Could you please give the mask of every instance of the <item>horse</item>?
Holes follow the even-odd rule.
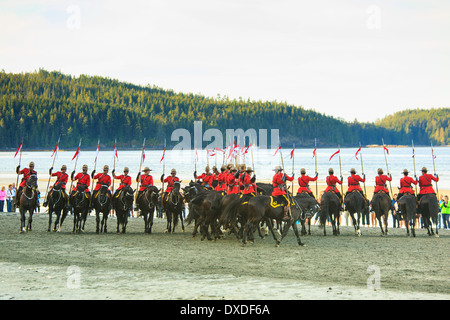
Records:
[[[243,235],[242,246],[246,246],[247,242],[247,238],[251,241],[253,241],[253,235],[255,228],[259,228],[259,222],[265,221],[269,228],[276,243],[275,246],[279,246],[284,237],[286,236],[291,225],[294,229],[295,234],[297,238],[297,242],[300,246],[304,246],[300,238],[297,227],[295,222],[299,220],[302,213],[301,207],[294,201],[294,205],[291,206],[291,215],[286,227],[284,229],[280,239],[277,238],[274,231],[272,220],[281,221],[284,215],[284,207],[278,204],[273,204],[273,197],[264,195],[256,195],[258,196],[251,197],[248,202],[247,220],[243,227]]]
[[[340,235],[339,225],[340,227],[339,217],[340,219],[340,202],[338,196],[332,191],[328,191],[323,193],[321,198],[320,205],[320,209],[319,213],[320,221],[324,231],[324,236],[326,236],[326,222],[328,217],[330,218],[332,223],[333,235]]]
[[[186,199],[189,200],[189,214],[185,221],[189,224],[193,221],[195,221],[194,229],[192,235],[194,238],[196,235],[200,226],[201,240],[207,239],[211,240],[219,238],[220,231],[218,227],[218,219],[220,214],[222,191],[208,190],[204,188],[199,184],[191,181],[188,187],[185,188]],[[209,232],[209,228],[211,228],[211,233]]]
[[[52,220],[52,214],[55,213],[56,215],[56,219],[53,230],[54,231],[60,232],[63,222],[66,218],[67,214],[68,197],[61,185],[57,183],[52,189],[47,198],[48,203],[49,223],[48,228],[48,232],[52,231],[51,230]]]
[[[347,192],[344,199],[345,207],[349,213],[351,217],[355,231],[355,235],[359,237],[361,234],[360,226],[361,216],[366,206],[367,201],[363,196],[357,189],[351,192]],[[357,214],[357,218],[355,218],[355,213]]]
[[[416,210],[417,206],[416,197],[409,193],[405,193],[398,201],[398,208],[403,220],[405,221],[405,225],[407,230],[407,236],[410,236],[410,226],[411,228],[411,233],[414,238],[415,236],[415,223],[417,211]]]
[[[258,195],[271,195],[273,191],[273,185],[270,183],[256,183],[257,189],[257,191],[256,189]]]
[[[30,177],[26,180],[26,184],[21,193],[19,201],[19,210],[21,218],[20,233],[32,231],[32,217],[35,210],[37,206],[37,175],[30,175]],[[28,214],[29,212],[28,223],[25,229],[25,215],[28,210]]]
[[[96,232],[97,234],[101,232],[107,233],[107,219],[112,207],[111,200],[112,195],[108,189],[108,185],[102,185],[91,201],[96,213]],[[100,212],[102,214],[101,229],[100,226]]]
[[[154,215],[155,209],[157,205],[159,194],[159,189],[154,186],[147,186],[146,188],[137,199],[137,203],[139,206],[140,211],[140,215],[144,217],[145,227],[144,233],[151,234],[152,230]]]
[[[165,195],[166,198],[165,203],[166,216],[167,220],[167,225],[166,232],[170,233],[174,233],[176,227],[178,223],[178,217],[180,218],[182,226],[182,232],[184,232],[184,227],[182,214],[184,205],[184,198],[180,191],[181,187],[180,181],[175,181],[172,189],[169,195]]]
[[[113,197],[112,205],[116,213],[117,219],[117,234],[121,233],[124,234],[126,233],[126,228],[128,220],[129,213],[133,206],[134,194],[135,190],[133,190],[131,186],[127,185],[119,190],[117,190]],[[120,231],[120,226],[122,228]]]
[[[74,222],[73,233],[79,233],[84,231],[85,224],[89,208],[90,198],[85,191],[88,186],[81,184],[79,184],[76,189],[76,191],[72,193],[69,199],[70,204],[74,210],[72,210],[74,217]]]
[[[376,212],[376,217],[379,223],[381,231],[383,236],[387,235],[388,231],[388,216],[389,212],[392,207],[392,202],[390,196],[386,193],[382,191],[379,192],[375,193],[374,194],[371,202],[372,204],[372,211]],[[384,222],[385,228],[383,231],[383,226],[381,220],[381,216],[384,216]]]
[[[300,221],[302,225],[301,235],[303,236],[307,234],[311,236],[311,218],[320,210],[320,206],[316,199],[312,197],[308,194],[305,192],[301,192],[303,193],[297,193],[297,194],[294,198],[304,209],[304,213],[302,217],[301,216]],[[306,232],[306,220],[308,220],[308,232]]]
[[[438,214],[440,210],[437,198],[435,193],[431,193],[422,195],[419,201],[419,211],[422,215],[423,222],[429,236],[436,235],[434,236],[439,237],[438,232]],[[433,222],[435,225],[436,234],[434,235]]]

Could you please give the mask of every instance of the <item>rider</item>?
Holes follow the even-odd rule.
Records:
[[[218,175],[217,182],[218,180],[218,183],[215,189],[217,191],[222,191],[222,192],[226,191],[226,169],[225,165],[222,165],[221,167],[221,171]]]
[[[287,175],[282,173],[283,169],[279,165],[274,168],[275,173],[272,180],[273,188],[272,196],[277,198],[278,201],[282,203],[283,208],[284,212],[283,220],[286,221],[290,219],[289,212],[290,202],[286,194],[286,180],[290,181],[294,181],[294,176],[291,177]]]
[[[302,194],[300,193],[304,192],[308,194],[315,199],[315,197],[313,193],[310,189],[309,186],[309,182],[312,181],[317,181],[318,177],[318,173],[316,171],[315,176],[314,178],[313,178],[307,175],[306,176],[306,172],[305,168],[302,168],[300,171],[301,175],[298,179],[299,187],[297,194]]]
[[[127,174],[129,173],[129,169],[128,167],[124,167],[124,174],[122,175],[117,176],[115,175],[115,171],[113,168],[112,174],[114,179],[122,180],[121,181],[121,182],[114,194],[114,197],[117,197],[121,189],[122,189],[126,186],[131,186],[132,182],[131,177]]]
[[[248,201],[249,197],[256,196],[256,185],[254,184],[256,179],[256,175],[251,176],[251,175],[253,171],[251,167],[247,167],[246,171],[245,172],[241,177],[242,184],[244,188],[242,193],[243,195],[242,197],[243,201]]]
[[[72,196],[76,193],[78,185],[79,186],[85,185],[83,186],[87,187],[85,188],[85,192],[88,198],[90,199],[91,194],[89,190],[90,181],[90,177],[88,173],[87,174],[88,167],[85,163],[82,167],[82,172],[78,173],[74,178],[75,171],[74,170],[71,174],[71,180],[74,181],[78,181],[77,184],[71,193],[71,197]]]
[[[348,178],[348,188],[347,193],[352,192],[355,190],[359,191],[364,198],[366,199],[366,198],[362,189],[359,183],[359,182],[363,182],[363,184],[366,180],[365,175],[364,173],[362,178],[356,174],[356,171],[353,167],[350,171],[351,175]]]
[[[210,170],[209,166],[206,166],[205,171],[205,173],[204,173],[199,176],[197,176],[197,172],[195,170],[194,173],[194,178],[202,181],[201,185],[206,189],[210,189],[212,188],[213,176],[210,172]]]
[[[427,168],[423,166],[422,171],[422,175],[419,177],[418,181],[420,189],[420,191],[418,195],[418,201],[420,202],[421,197],[425,194],[433,194],[437,193],[433,190],[432,181],[438,182],[439,178],[437,174],[432,175],[427,173]]]
[[[418,181],[408,176],[409,171],[406,169],[403,170],[404,177],[400,179],[400,188],[399,193],[397,197],[397,202],[405,193],[414,194],[413,187],[412,189],[412,184],[417,185]]]
[[[228,184],[227,194],[239,194],[240,192],[239,187],[239,183],[238,178],[239,176],[237,172],[237,168],[233,166],[230,168],[230,172],[227,177],[227,186]]]
[[[29,168],[25,168],[19,171],[20,167],[20,165],[19,164],[16,168],[16,173],[19,175],[23,175],[22,180],[19,186],[16,196],[15,207],[19,207],[21,193],[26,184],[26,183],[28,179],[31,175],[37,175],[37,173],[34,169],[34,162],[30,162],[29,164]]]
[[[52,189],[48,194],[45,201],[44,201],[43,205],[45,208],[48,204],[48,200],[50,197],[54,188],[60,185],[63,192],[63,196],[65,199],[69,199],[68,198],[66,191],[66,185],[68,181],[69,175],[65,172],[67,171],[67,167],[66,165],[62,165],[61,170],[54,173],[52,173],[53,168],[52,166],[49,170],[49,175],[51,176],[55,176],[58,178],[57,179],[53,185]]]
[[[149,186],[153,186],[153,178],[150,174],[150,171],[152,171],[149,167],[145,167],[143,170],[144,174],[141,175],[139,172],[136,178],[136,182],[140,182],[141,183],[136,200],[136,204],[135,211],[139,211],[139,199],[142,194]]]
[[[375,179],[376,186],[374,190],[374,193],[378,193],[378,192],[382,191],[389,195],[389,190],[388,190],[386,185],[386,181],[392,181],[392,177],[389,173],[389,175],[384,175],[383,173],[383,169],[379,168],[378,171],[378,175]]]
[[[338,177],[334,176],[334,170],[333,168],[329,168],[328,173],[329,171],[329,176],[326,177],[327,188],[323,191],[326,192],[333,191],[338,197],[340,201],[341,207],[342,207],[343,202],[343,198],[336,185],[337,183],[341,185],[342,185],[343,181],[343,177],[341,175],[340,179],[340,181]]]
[[[165,207],[167,202],[169,198],[170,193],[173,189],[174,185],[176,181],[180,181],[178,177],[176,175],[176,171],[173,167],[173,169],[171,169],[171,175],[167,177],[164,180],[164,174],[161,175],[161,182],[167,183],[167,188],[164,192],[162,199],[163,199],[162,204],[163,209],[165,212]]]
[[[111,179],[110,175],[108,175],[109,170],[109,166],[108,165],[104,165],[103,169],[103,173],[99,173],[95,175],[93,175],[97,172],[94,170],[92,171],[91,176],[92,180],[97,179],[97,182],[93,192],[93,198],[95,198],[102,186],[106,186],[107,187],[107,191],[110,195],[111,193],[109,187],[111,184]]]

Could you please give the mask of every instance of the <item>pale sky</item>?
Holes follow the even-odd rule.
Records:
[[[154,85],[179,92],[196,93],[214,97],[218,95],[255,100],[282,101],[346,120],[372,121],[400,110],[416,108],[450,107],[450,1],[336,0],[297,1],[231,0],[174,0],[120,1],[0,0],[0,68],[8,72],[30,72],[43,68],[77,76],[81,74],[98,75],[142,85]]]

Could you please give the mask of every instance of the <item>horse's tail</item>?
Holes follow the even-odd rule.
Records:
[[[191,201],[188,206],[189,212],[185,220],[184,220],[187,225],[189,225],[200,216],[197,210],[198,204],[195,204]]]
[[[327,219],[329,215],[330,208],[328,199],[324,198],[323,198],[321,202],[319,214],[319,220],[321,225],[325,226],[326,224]]]
[[[238,208],[241,204],[240,198],[239,200],[233,201],[224,207],[222,213],[220,217],[220,223],[223,225],[227,225],[232,222],[232,224],[236,221],[237,217]]]
[[[377,213],[381,212],[380,199],[381,201],[380,196],[379,194],[375,194],[372,200],[372,211],[376,213]]]

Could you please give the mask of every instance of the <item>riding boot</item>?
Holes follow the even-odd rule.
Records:
[[[289,208],[287,205],[283,207],[284,213],[282,220],[285,221],[289,221],[290,219]]]

